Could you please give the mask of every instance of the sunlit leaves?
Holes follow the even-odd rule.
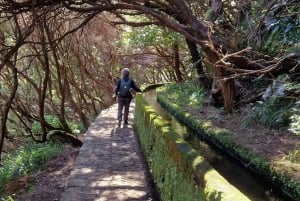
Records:
[[[177,84],[173,84],[169,85],[163,89],[161,90],[164,90],[164,93],[168,94],[168,98],[171,99],[177,103],[181,105],[187,105],[193,107],[201,107],[204,100],[205,94],[205,90],[202,88],[193,84],[192,82],[186,82],[188,83]]]
[[[177,41],[181,38],[178,33],[165,29],[159,27],[154,25],[151,25],[151,26],[135,28],[128,28],[126,32],[123,33],[123,35],[122,39],[125,44],[130,47],[143,46],[156,46],[161,45],[166,47],[171,46]]]

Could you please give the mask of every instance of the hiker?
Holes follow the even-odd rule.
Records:
[[[133,80],[129,78],[129,69],[127,68],[123,68],[121,72],[121,77],[118,81],[116,86],[114,98],[117,100],[118,106],[118,115],[117,113],[118,126],[120,127],[121,125],[123,113],[123,107],[124,109],[124,126],[128,125],[128,119],[130,103],[132,99],[135,92],[142,92],[135,84]]]

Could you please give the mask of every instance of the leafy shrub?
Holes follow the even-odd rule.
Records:
[[[41,126],[39,122],[38,121],[34,121],[32,125],[31,126],[31,131],[34,132],[32,133],[37,135],[41,133]]]
[[[289,118],[291,114],[291,103],[289,103],[289,101],[282,98],[271,98],[266,101],[262,104],[258,104],[256,108],[255,109],[256,118],[258,122],[263,125],[272,128],[277,128],[281,127],[288,126],[289,122],[290,122]]]
[[[185,82],[187,83],[176,84],[172,84],[165,88],[167,95],[168,93],[168,98],[170,98],[177,101],[174,101],[180,105],[197,106],[200,106],[201,108],[204,98],[205,94],[205,90],[196,84],[191,82]]]
[[[28,144],[24,147],[20,147],[15,153],[8,154],[3,160],[3,164],[0,168],[0,195],[3,189],[7,182],[13,179],[18,177],[27,175],[31,172],[43,165],[52,157],[57,155],[61,152],[62,148],[62,144],[47,143],[43,144]]]
[[[253,106],[251,110],[248,110],[248,114],[247,117],[242,120],[242,125],[244,126],[248,126],[252,124],[253,123],[257,123],[269,128],[278,128],[288,126],[290,122],[290,117],[292,113],[292,103],[288,100],[283,98],[277,97],[272,97],[268,99],[265,102],[259,101]]]
[[[261,49],[265,52],[271,55],[277,55],[281,51],[282,53],[287,52],[291,52],[291,48],[292,49],[296,48],[299,43],[299,39],[300,29],[299,30],[300,21],[298,15],[299,11],[299,7],[296,0],[289,0],[285,1],[276,1],[268,8],[266,7],[270,6],[269,1],[258,1],[252,4],[251,12],[249,17],[252,21],[251,22],[252,27],[258,27],[258,24],[260,24],[259,29],[256,33],[262,33],[255,36],[259,37],[263,37],[258,39],[256,44],[260,45]],[[244,19],[249,22],[248,18]],[[245,25],[250,25],[247,23],[245,23]],[[247,27],[244,28],[247,29]]]
[[[72,122],[73,123],[68,122],[68,124],[73,133],[80,133],[85,132],[85,128],[82,122],[78,122],[77,124]]]
[[[52,115],[45,115],[45,121],[54,128],[58,128],[57,129],[61,128],[61,126],[60,122],[58,118]],[[32,131],[35,135],[39,135],[41,132],[41,127],[40,122],[36,121],[34,121],[31,127]],[[77,123],[67,122],[68,125],[72,131],[73,133],[76,130],[80,129],[80,125],[75,124]]]
[[[59,128],[61,127],[60,122],[58,118],[52,115],[45,115],[45,121],[50,125],[55,128]],[[32,132],[37,135],[41,133],[41,127],[40,122],[36,121],[34,121],[32,125]]]
[[[280,2],[278,4],[274,4],[264,21],[265,29],[267,33],[264,44],[263,49],[269,53],[278,52],[278,48],[285,49],[281,47],[292,47],[296,44],[297,46],[298,37],[300,33],[299,24],[300,26],[300,20],[296,17],[297,15],[298,9],[296,5],[292,5],[294,0],[290,0],[288,5],[284,3]]]
[[[60,122],[58,118],[52,115],[45,115],[45,121],[53,127],[56,128],[60,128],[61,126]]]
[[[253,123],[257,123],[270,128],[274,128],[285,127],[289,126],[289,130],[293,132],[297,135],[300,135],[300,103],[299,101],[295,103],[292,99],[287,99],[283,97],[279,96],[270,96],[265,102],[259,101],[251,108],[247,108],[246,113],[247,111],[246,117],[242,121],[242,126],[249,126]],[[284,85],[284,93],[294,92],[299,94],[300,90],[300,84],[292,81],[289,75],[283,74],[278,77],[277,80]]]

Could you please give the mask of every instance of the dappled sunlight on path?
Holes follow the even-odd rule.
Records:
[[[116,121],[117,108],[116,104],[101,113],[89,128],[85,135],[85,139],[78,155],[67,187],[61,197],[61,201],[152,201],[151,188],[147,179],[147,169],[143,158],[134,132],[132,127],[134,102],[130,109],[129,125],[125,127],[117,127],[117,119]]]

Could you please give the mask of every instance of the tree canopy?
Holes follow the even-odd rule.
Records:
[[[121,66],[131,66],[138,69],[136,76],[140,73],[146,74],[138,82],[145,83],[176,80],[181,81],[190,77],[193,71],[188,67],[193,66],[201,83],[222,99],[225,111],[230,112],[236,106],[237,88],[236,79],[247,77],[255,78],[266,77],[271,80],[284,73],[289,75],[293,82],[299,82],[299,61],[300,9],[297,0],[280,1],[220,0],[199,1],[193,0],[111,0],[9,0],[0,2],[0,77],[0,102],[2,106],[0,151],[2,147],[5,135],[21,126],[37,141],[46,141],[49,130],[58,129],[73,133],[71,122],[75,119],[81,123],[83,129],[88,127],[89,123],[96,114],[111,103],[110,96]],[[41,136],[36,136],[32,131],[33,122],[39,122]],[[45,116],[54,115],[58,123],[54,129]],[[8,123],[16,126],[7,127]]]

